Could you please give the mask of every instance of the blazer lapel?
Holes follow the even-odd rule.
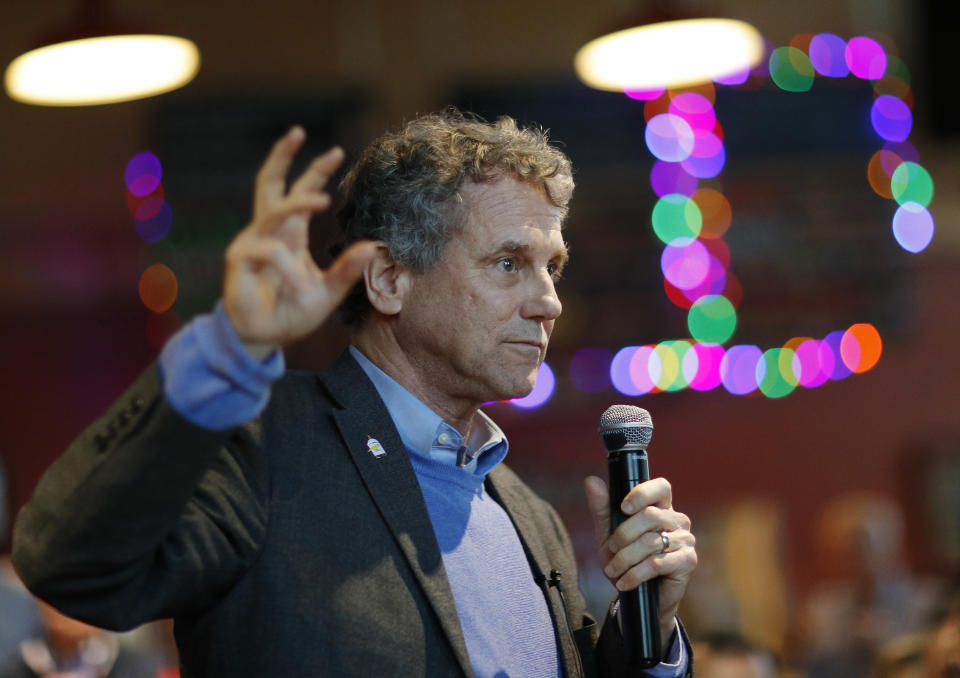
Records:
[[[405,448],[384,404],[370,381],[354,359],[346,352],[321,378],[328,391],[344,408],[333,412],[334,419],[357,468],[370,494],[435,612],[465,675],[473,675],[451,589],[443,565],[441,554],[423,496]]]

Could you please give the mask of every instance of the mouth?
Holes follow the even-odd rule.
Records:
[[[539,354],[543,354],[545,346],[543,342],[537,341],[509,341],[505,342],[507,345],[516,347],[524,351],[528,349],[535,351]]]

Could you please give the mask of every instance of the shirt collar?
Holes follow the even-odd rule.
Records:
[[[464,469],[477,475],[484,476],[502,461],[507,453],[508,443],[505,435],[492,419],[483,412],[478,410],[466,444],[460,432],[445,422],[425,404],[367,358],[359,349],[351,345],[348,350],[370,379],[384,403],[406,448],[418,456],[453,466],[462,465]]]

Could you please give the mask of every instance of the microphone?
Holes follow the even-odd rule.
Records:
[[[602,414],[598,431],[608,454],[611,532],[628,518],[619,507],[631,488],[650,479],[647,449],[653,434],[653,424],[649,413],[641,408],[628,405],[613,405]],[[659,624],[659,600],[657,579],[642,583],[636,590],[619,592],[619,619],[627,663],[642,668],[648,668],[660,663],[661,647]]]

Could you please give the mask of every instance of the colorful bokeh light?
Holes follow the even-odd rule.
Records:
[[[795,352],[788,348],[773,348],[764,351],[756,366],[756,380],[757,386],[763,395],[772,399],[784,397],[793,391],[798,383],[794,374],[793,360]]]
[[[159,160],[156,155],[149,151],[145,151],[135,155],[127,163],[124,174],[125,182],[129,191],[136,196],[146,196],[152,193],[160,183],[162,175],[162,168]]]
[[[686,171],[680,163],[668,162],[657,160],[651,169],[650,180],[651,186],[656,194],[661,197],[671,194],[677,194],[685,196],[693,196],[697,190],[698,179]]]
[[[663,243],[670,244],[680,238],[694,239],[699,236],[702,226],[702,217],[699,207],[696,202],[686,195],[674,193],[663,196],[654,206],[651,219],[654,232]]]
[[[149,243],[155,243],[164,238],[170,231],[172,224],[172,213],[168,204],[161,198],[150,198],[141,203],[135,215],[135,227],[137,232],[143,240]]]
[[[728,341],[732,336],[735,330],[737,322],[737,313],[731,302],[725,297],[719,294],[711,294],[700,297],[693,305],[689,312],[687,321],[691,336],[699,342],[722,344]]]
[[[770,56],[769,62],[770,76],[775,84],[785,91],[796,92],[804,92],[809,90],[812,86],[815,74],[809,58],[803,51],[794,47],[778,47]]]
[[[624,395],[631,396],[638,396],[648,392],[638,388],[631,377],[630,372],[630,368],[631,362],[634,356],[641,347],[635,346],[627,346],[618,351],[614,356],[610,365],[610,380],[613,387],[619,392]]]
[[[679,162],[689,157],[694,148],[695,136],[691,127],[682,117],[668,113],[662,113],[651,118],[646,127],[645,138],[647,146],[658,159],[668,162]]]
[[[916,163],[907,161],[900,164],[891,176],[890,187],[893,198],[901,205],[910,202],[917,203],[925,207],[930,203],[933,197],[934,187],[932,178],[924,167]]]
[[[674,240],[664,248],[661,258],[661,268],[665,278],[674,286],[683,290],[694,288],[707,279],[711,265],[711,256],[701,241],[689,238],[681,237]]]
[[[640,393],[648,393],[656,389],[663,371],[660,355],[656,351],[654,346],[640,346],[633,354],[630,360],[629,375],[635,389]]]
[[[840,344],[841,357],[845,366],[853,373],[858,374],[865,372],[873,368],[878,362],[882,352],[882,339],[874,326],[868,323],[859,323],[851,326],[843,335]]]
[[[538,369],[535,384],[531,392],[526,396],[508,401],[513,406],[525,409],[530,409],[538,407],[544,404],[550,399],[554,392],[556,384],[556,380],[553,372],[548,363],[542,362]]]
[[[686,91],[671,98],[668,108],[668,112],[685,120],[690,126],[696,136],[711,133],[717,121],[712,102],[700,93],[692,91]]]
[[[820,33],[811,39],[808,52],[812,67],[821,75],[836,78],[845,77],[851,72],[845,58],[846,42],[839,36],[828,33]]]
[[[806,388],[814,388],[825,384],[833,370],[833,363],[834,359],[833,352],[823,342],[813,339],[807,339],[795,347],[794,374],[798,383]]]
[[[178,289],[177,278],[171,269],[164,264],[158,263],[150,266],[142,273],[139,283],[139,291],[140,297],[145,306],[155,313],[162,313],[170,309],[177,297]]]
[[[578,390],[587,393],[599,393],[607,390],[610,386],[610,368],[614,356],[611,351],[601,348],[585,348],[578,351],[571,360],[569,368],[569,374],[571,381]]]
[[[757,377],[757,365],[763,356],[760,348],[754,345],[736,345],[729,347],[721,361],[720,370],[722,385],[728,392],[734,395],[746,395],[756,390],[758,386]]]
[[[906,202],[896,211],[893,221],[893,231],[895,239],[903,249],[913,253],[918,253],[924,250],[932,240],[935,229],[933,217],[923,205],[913,202]]]
[[[699,391],[707,391],[718,387],[721,383],[720,366],[726,350],[720,344],[697,343],[684,355],[683,368],[684,374],[687,379],[690,388]]]
[[[887,59],[885,51],[877,41],[867,37],[859,36],[851,39],[847,44],[845,51],[845,60],[851,72],[857,77],[867,80],[876,80],[884,76],[887,65]]]
[[[912,126],[912,114],[909,106],[901,99],[894,96],[885,94],[877,97],[874,101],[871,110],[871,122],[876,132],[881,138],[891,141],[903,141],[909,136]]]
[[[717,176],[723,169],[726,159],[726,155],[724,145],[718,136],[712,132],[708,132],[696,137],[693,149],[688,157],[680,161],[682,168],[691,175],[698,178],[711,178]]]

